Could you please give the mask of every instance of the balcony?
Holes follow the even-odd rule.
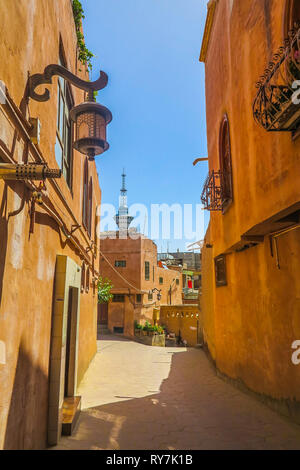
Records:
[[[258,91],[253,104],[253,115],[257,123],[267,131],[286,131],[295,132],[300,126],[300,106],[298,103],[300,94],[297,90],[300,86],[296,81],[300,79],[300,23],[296,23],[296,28],[290,31],[284,45],[280,47],[278,51],[273,57],[264,73],[260,78],[256,85]]]
[[[232,201],[232,190],[231,177],[230,173],[212,170],[208,175],[205,182],[202,193],[201,200],[203,204],[205,209],[211,211],[224,211],[229,206]]]

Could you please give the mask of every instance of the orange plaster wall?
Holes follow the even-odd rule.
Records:
[[[82,258],[74,247],[66,238],[54,220],[40,207],[36,206],[36,220],[33,234],[29,234],[30,191],[20,182],[4,182],[0,181],[0,340],[6,345],[6,363],[0,365],[0,448],[38,449],[46,446],[48,399],[48,384],[53,292],[56,257],[59,253],[68,256],[81,266]],[[19,106],[25,90],[28,73],[41,73],[49,63],[58,63],[60,35],[64,46],[68,67],[83,78],[89,78],[83,67],[78,66],[76,58],[76,37],[71,2],[67,0],[2,0],[0,4],[2,23],[0,34],[0,56],[7,59],[0,62],[0,79],[4,81],[14,103]],[[73,190],[69,189],[63,177],[57,183],[66,202],[64,203],[51,183],[47,182],[47,196],[68,228],[75,223],[68,206],[81,225],[82,219],[82,200],[83,156],[74,151]],[[82,293],[81,298],[78,361],[78,377],[80,381],[96,351],[96,317],[97,297],[91,287],[89,293]],[[57,78],[53,78],[53,85],[48,86],[52,97],[46,104],[30,101],[28,113],[33,117],[39,117],[41,122],[41,138],[39,149],[51,168],[57,168],[54,151],[57,115]],[[15,162],[35,161],[36,155],[7,106],[0,106],[0,162],[5,151]],[[100,203],[101,195],[95,163],[89,163],[89,173],[94,179],[93,212]],[[80,245],[86,247],[91,241],[85,229],[80,229],[75,235]],[[83,92],[72,87],[75,104],[83,101]],[[95,268],[99,270],[99,255],[94,261]]]
[[[108,307],[109,313],[108,328],[113,331],[114,326],[119,327],[124,325],[124,334],[129,335],[134,335],[133,327],[135,321],[143,324],[147,321],[153,324],[153,309],[160,305],[169,303],[169,288],[172,283],[172,304],[181,303],[182,297],[182,278],[181,273],[177,270],[166,270],[157,266],[157,247],[152,240],[140,236],[134,240],[129,237],[127,239],[111,238],[105,238],[101,239],[101,251],[106,257],[101,259],[101,275],[110,279],[113,285],[113,293],[125,294],[126,304],[122,303],[111,302]],[[126,267],[114,268],[132,285],[128,285],[114,270],[107,262],[105,258],[115,267],[115,260],[126,260]],[[161,290],[162,297],[160,301],[157,300],[157,292],[153,292],[153,300],[148,300],[148,292],[155,288]],[[145,263],[147,260],[150,264],[150,273],[149,280],[145,280]],[[142,303],[137,303],[136,296],[140,292],[142,296]],[[163,277],[163,284],[159,284],[159,277]],[[179,278],[179,285],[172,281]]]
[[[182,339],[186,341],[188,346],[195,346],[198,344],[202,328],[200,311],[198,305],[174,305],[170,306],[161,306],[160,311],[160,317],[159,324],[167,327],[168,332],[175,333],[177,337],[180,331]]]
[[[252,105],[256,92],[255,84],[274,53],[283,42],[283,27],[286,1],[282,0],[263,2],[248,0],[235,0],[231,12],[227,1],[219,0],[205,67],[209,166],[210,170],[219,168],[219,125],[225,111],[228,115],[230,126],[234,196],[234,202],[226,214],[212,213],[206,240],[214,246],[203,250],[203,294],[201,300],[204,318],[204,335],[211,353],[221,371],[234,378],[239,379],[253,390],[279,400],[284,399],[289,401],[300,400],[300,369],[291,362],[291,345],[300,335],[299,230],[285,235],[278,239],[281,267],[280,271],[270,253],[269,240],[241,253],[233,253],[226,255],[228,286],[216,288],[215,284],[213,259],[236,243],[248,229],[299,200],[299,186],[295,179],[300,173],[300,139],[292,140],[290,133],[268,133],[254,122],[252,111]]]

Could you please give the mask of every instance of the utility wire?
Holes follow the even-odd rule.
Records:
[[[117,275],[127,284],[138,292],[143,294],[146,292],[139,289],[134,286],[125,278],[120,274],[100,250],[100,254],[105,260]]]

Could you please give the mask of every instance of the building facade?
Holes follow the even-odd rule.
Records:
[[[188,347],[195,347],[201,345],[203,340],[202,335],[202,320],[201,313],[197,304],[189,305],[173,305],[161,306],[159,316],[159,321],[160,325],[166,327],[167,331],[175,334],[176,338],[180,337]]]
[[[300,5],[298,1],[288,0],[210,0],[200,60],[205,62],[209,174],[203,189],[202,200],[206,208],[212,212],[202,251],[202,288],[201,305],[203,313],[205,343],[219,370],[255,393],[276,409],[300,422],[300,369],[292,362],[293,342],[300,339],[300,284],[299,280],[300,234],[299,216],[300,206],[299,177],[300,172],[299,107],[292,103],[293,82],[300,77],[299,50],[299,35]]]
[[[101,195],[95,163],[72,149],[72,124],[69,117],[70,108],[84,101],[85,92],[69,84],[63,78],[53,77],[52,84],[47,85],[51,98],[46,102],[28,101],[27,82],[29,75],[40,73],[50,64],[61,64],[83,80],[89,80],[87,67],[78,60],[76,29],[71,0],[3,0],[0,5],[0,14],[3,20],[0,35],[0,52],[1,56],[0,77],[6,88],[0,110],[0,163],[21,164],[42,164],[52,169],[61,170],[61,179],[48,179],[42,184],[38,181],[0,181],[0,449],[42,449],[48,444],[56,444],[61,434],[64,402],[76,396],[77,387],[96,351],[97,317],[97,295],[95,281],[99,274],[99,241],[96,235],[97,213],[101,200]],[[40,138],[32,139],[32,118],[38,118],[41,125]]]
[[[143,324],[147,321],[153,324],[153,313],[161,304],[182,304],[182,281],[181,270],[159,267],[157,263],[157,246],[153,241],[134,231],[129,231],[127,238],[120,237],[120,232],[116,232],[115,238],[109,237],[101,236],[101,276],[109,278],[113,285],[112,292],[114,296],[112,302],[101,306],[99,314],[99,322],[107,326],[111,332],[122,333],[127,336],[134,336],[134,322]]]
[[[177,266],[181,267],[182,275],[183,292],[182,293],[182,302],[185,304],[193,304],[197,303],[199,295],[201,292],[201,282],[202,278],[201,267],[201,253],[191,252],[181,252],[178,250],[177,252],[169,253],[158,253],[158,260],[159,264],[164,263],[173,269]]]

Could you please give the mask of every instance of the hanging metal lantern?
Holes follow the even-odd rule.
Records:
[[[71,118],[75,123],[75,140],[73,146],[78,151],[83,154],[88,155],[89,159],[93,160],[96,155],[99,155],[108,150],[109,146],[108,142],[106,140],[106,128],[112,119],[112,114],[107,108],[95,102],[89,94],[89,100],[73,108],[70,113]]]
[[[106,87],[108,81],[108,77],[106,73],[101,70],[100,77],[94,82],[85,81],[76,76],[63,66],[54,64],[50,64],[45,69],[43,74],[34,74],[29,77],[27,86],[28,92],[28,96],[38,102],[44,102],[50,100],[50,93],[47,88],[43,94],[38,94],[35,90],[40,84],[51,84],[53,76],[57,75],[63,78],[77,87],[88,92],[87,101],[73,108],[70,112],[71,119],[75,122],[76,129],[73,147],[80,152],[88,156],[90,160],[94,159],[95,155],[100,155],[110,147],[106,140],[106,126],[112,121],[112,114],[107,108],[97,103],[94,98],[94,92],[102,89]]]

